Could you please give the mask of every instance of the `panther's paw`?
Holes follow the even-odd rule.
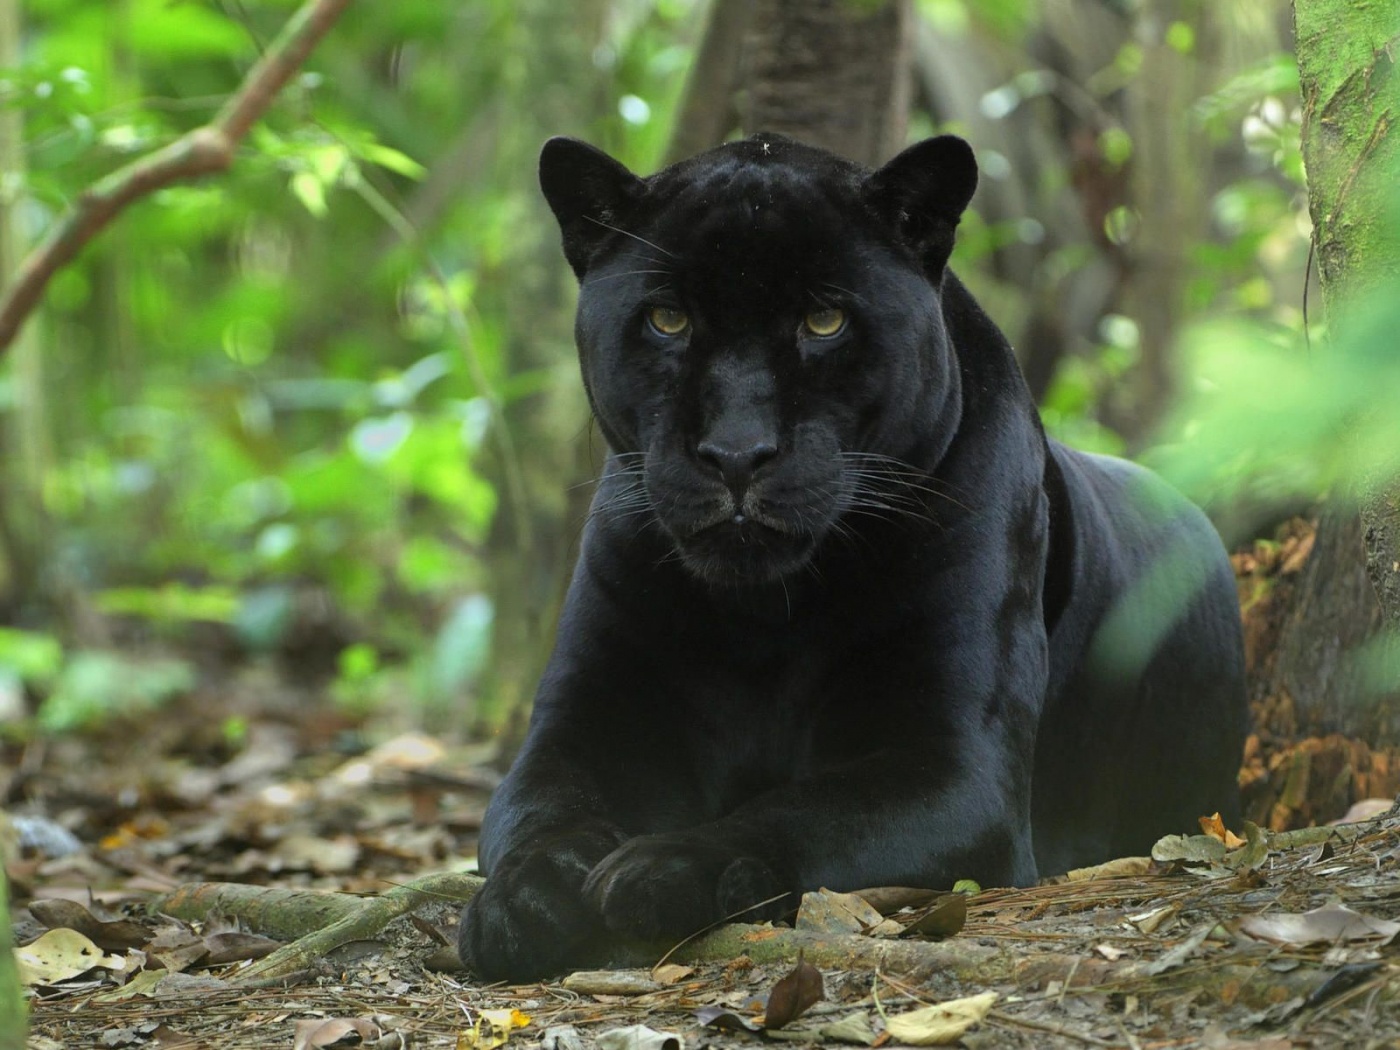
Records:
[[[465,966],[486,980],[527,981],[554,974],[585,962],[607,935],[600,914],[585,897],[582,884],[600,856],[616,845],[613,837],[574,835],[550,839],[529,850],[512,852],[491,872],[483,887],[463,910],[458,935],[458,952]]]
[[[759,921],[778,917],[795,907],[796,899],[769,866],[757,858],[740,855],[685,833],[642,836],[629,841],[605,857],[589,874],[583,891],[613,934],[649,940],[684,937],[731,916],[737,921]]]

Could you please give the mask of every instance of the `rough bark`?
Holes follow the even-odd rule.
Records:
[[[1400,94],[1394,74],[1394,55],[1400,39],[1400,12],[1390,3],[1343,0],[1294,0],[1295,30],[1303,105],[1303,148],[1322,299],[1335,345],[1345,348],[1348,322],[1380,288],[1393,287],[1400,276],[1400,262],[1393,210],[1394,179],[1400,171],[1400,139],[1392,130],[1400,114]],[[1360,498],[1367,567],[1389,627],[1400,630],[1400,481],[1390,477],[1368,479]],[[1377,410],[1394,412],[1393,403]]]
[[[743,125],[746,132],[769,131],[786,134],[871,166],[887,160],[904,144],[912,85],[913,14],[911,0],[887,0],[877,3],[848,0],[753,0],[745,46],[747,61]]]
[[[1367,572],[1361,522],[1353,509],[1336,501],[1324,507],[1319,520],[1312,551],[1292,588],[1271,650],[1253,671],[1253,699],[1278,698],[1296,714],[1295,733],[1316,736],[1338,733],[1380,745],[1400,741],[1400,714],[1394,698],[1370,692],[1363,666],[1354,658],[1381,626],[1380,609]]]
[[[751,7],[750,0],[713,0],[704,35],[688,79],[683,100],[676,118],[666,157],[668,165],[723,142],[728,133],[740,123],[735,95],[739,84],[744,37],[748,26]]]
[[[397,887],[380,896],[361,898],[346,894],[283,890],[233,884],[190,884],[156,901],[151,910],[189,920],[203,919],[213,912],[237,915],[246,926],[266,936],[297,938],[238,973],[237,983],[250,987],[281,983],[315,968],[328,953],[349,942],[374,938],[387,924],[429,901],[444,899],[465,902],[481,887],[483,880],[474,875],[449,874],[424,877]]]

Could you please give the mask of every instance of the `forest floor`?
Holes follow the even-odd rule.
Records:
[[[413,1047],[659,1050],[783,1041],[840,1045],[915,1045],[940,1040],[970,1047],[1260,1048],[1400,1046],[1395,937],[1400,931],[1400,817],[1375,815],[1393,798],[1392,756],[1342,738],[1291,738],[1277,728],[1278,698],[1260,698],[1242,780],[1252,825],[1160,842],[1156,857],[1100,867],[1076,879],[1017,890],[986,888],[968,895],[812,895],[789,930],[733,926],[638,968],[521,986],[482,985],[457,968],[450,946],[460,900],[431,898],[405,916],[344,944],[278,986],[249,986],[246,967],[294,934],[253,909],[195,910],[168,896],[184,885],[215,882],[377,896],[429,873],[469,870],[481,817],[495,780],[492,745],[453,749],[432,738],[350,718],[325,696],[265,664],[229,669],[161,712],[0,752],[7,790],[0,826],[15,905],[14,930],[31,978],[31,1048]],[[1306,529],[1237,559],[1245,592],[1296,571],[1306,553]],[[1376,795],[1367,822],[1298,831]]]

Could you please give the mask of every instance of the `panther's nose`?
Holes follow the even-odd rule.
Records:
[[[737,498],[741,498],[759,467],[777,454],[777,447],[772,443],[765,440],[739,442],[732,444],[715,440],[704,440],[696,447],[696,454],[701,461],[717,469],[725,484]]]

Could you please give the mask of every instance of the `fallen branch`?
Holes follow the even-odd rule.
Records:
[[[1240,962],[1237,953],[1196,955],[1201,936],[1176,942],[1182,958],[1167,964],[1167,953],[1135,962],[1111,963],[1103,959],[1040,950],[1040,945],[1012,939],[992,945],[958,937],[935,942],[828,933],[731,923],[668,952],[668,945],[633,944],[615,955],[611,965],[650,967],[663,957],[687,964],[725,962],[745,955],[757,963],[792,966],[800,955],[824,969],[875,973],[911,981],[925,981],[937,975],[977,987],[1011,985],[1030,993],[1056,982],[1063,988],[1084,991],[1204,990],[1211,996],[1261,1009],[1294,999],[1300,1003],[1313,997],[1332,974],[1309,964],[1284,973],[1264,969],[1257,957]],[[446,899],[463,904],[485,883],[480,877],[462,874],[442,874],[420,878],[375,897],[216,883],[185,886],[153,903],[150,909],[190,921],[218,913],[235,914],[250,930],[268,936],[298,938],[238,973],[233,982],[251,988],[281,985],[318,968],[329,953],[353,941],[373,939],[391,922],[423,904]]]
[[[291,890],[255,885],[228,883],[194,883],[181,886],[151,903],[148,910],[154,914],[162,914],[187,921],[205,921],[216,915],[235,916],[247,930],[272,939],[288,941],[313,933],[352,914],[365,903],[366,898],[351,894],[327,891]]]
[[[50,279],[76,256],[82,247],[129,205],[165,186],[229,168],[238,145],[343,11],[351,0],[307,0],[211,123],[192,130],[164,148],[109,175],[81,193],[71,210],[23,261],[12,284],[0,299],[0,354],[10,346],[39,301]]]
[[[236,974],[235,983],[248,987],[275,985],[317,966],[332,950],[352,941],[374,938],[391,922],[425,903],[449,899],[464,904],[484,883],[478,876],[450,873],[422,877],[373,897],[358,897],[348,894],[293,891],[219,883],[187,885],[156,901],[151,909],[186,920],[201,919],[215,912],[234,914],[251,930],[269,937],[290,936],[298,938]]]

